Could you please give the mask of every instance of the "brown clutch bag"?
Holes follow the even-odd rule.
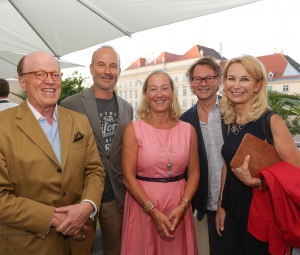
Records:
[[[252,176],[255,176],[257,172],[269,166],[281,161],[281,159],[276,151],[275,147],[264,141],[248,133],[244,137],[237,151],[230,164],[231,168],[237,168],[242,166],[246,156],[250,154],[249,169]]]

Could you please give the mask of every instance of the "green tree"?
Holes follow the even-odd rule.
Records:
[[[82,91],[87,88],[83,85],[86,84],[87,84],[88,77],[82,77],[80,73],[77,71],[76,71],[71,75],[73,76],[69,77],[62,81],[61,95],[58,101],[58,105],[64,99],[70,96],[78,93]]]
[[[268,96],[269,100],[269,104],[272,110],[276,112],[282,117],[286,124],[290,132],[293,136],[297,134],[300,134],[300,127],[299,123],[300,117],[300,94],[298,93],[290,94],[286,94],[278,92],[270,92],[270,90]]]

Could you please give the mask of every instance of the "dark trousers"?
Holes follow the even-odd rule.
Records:
[[[243,221],[239,221],[230,215],[226,215],[224,229],[222,236],[221,245],[221,254],[224,255],[270,255],[268,251],[269,247],[268,243],[262,242],[252,236],[247,230],[247,222]]]
[[[220,249],[221,251],[221,237],[217,234],[216,227],[215,219],[216,217],[216,211],[212,211],[206,210],[206,212],[208,223],[209,237],[210,241],[211,253],[213,255],[219,255],[221,254]]]

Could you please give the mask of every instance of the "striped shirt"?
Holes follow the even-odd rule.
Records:
[[[217,211],[218,198],[220,189],[221,177],[221,172],[224,161],[221,154],[221,149],[224,142],[222,132],[220,114],[219,104],[219,100],[217,96],[215,107],[209,112],[208,119],[208,123],[203,122],[199,120],[205,146],[208,163],[208,191],[207,206],[207,210],[213,211]]]

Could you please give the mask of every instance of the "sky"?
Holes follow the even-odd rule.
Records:
[[[220,41],[222,44],[222,55],[228,59],[239,56],[243,54],[249,54],[254,56],[271,55],[276,47],[278,53],[282,51],[286,55],[288,55],[300,64],[300,33],[299,29],[300,17],[300,0],[264,0],[259,2],[212,14],[133,34],[131,38],[125,36],[90,48],[66,55],[61,58],[84,65],[84,68],[79,68],[64,69],[64,78],[69,77],[73,71],[77,70],[85,77],[90,76],[89,69],[90,60],[93,52],[102,45],[110,45],[114,47],[121,57],[121,69],[125,70],[129,65],[140,57],[144,57],[148,54],[153,52],[156,58],[160,53],[165,51],[176,54],[183,54],[196,44],[202,45],[220,52]]]

